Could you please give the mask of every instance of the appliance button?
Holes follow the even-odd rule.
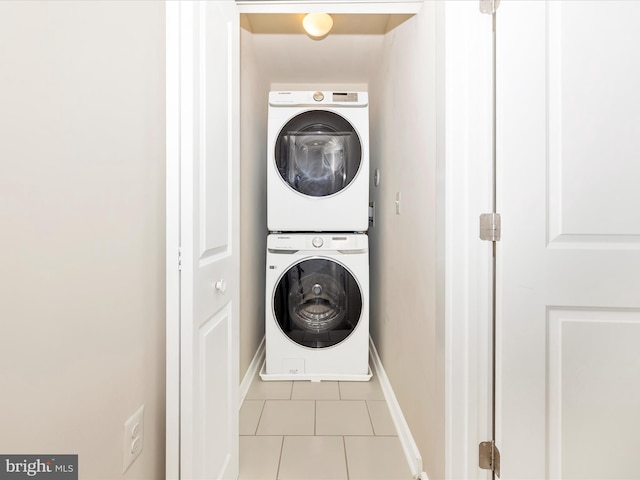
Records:
[[[321,247],[323,244],[323,239],[320,237],[314,237],[312,241],[312,245],[317,248]]]
[[[322,92],[318,91],[313,94],[313,99],[318,102],[323,100],[324,98],[324,96]]]

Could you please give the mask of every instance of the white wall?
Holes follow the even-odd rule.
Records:
[[[269,85],[262,73],[260,60],[255,51],[253,35],[241,27],[241,144],[240,233],[241,237],[240,266],[240,299],[240,381],[243,378],[264,335],[266,242],[267,231],[266,218],[266,170],[267,108]]]
[[[0,2],[0,208],[2,265],[0,273],[0,426],[0,451],[4,453],[78,453],[80,476],[84,479],[121,478],[123,422],[141,405],[145,404],[145,439],[143,453],[124,478],[162,478],[164,467],[164,3],[160,2],[4,2]]]
[[[438,108],[436,93],[436,33],[435,2],[425,2],[422,12],[386,34],[379,70],[370,83],[371,115],[371,174],[379,167],[381,174],[380,186],[371,186],[371,196],[376,205],[376,226],[370,229],[371,261],[371,333],[393,388],[423,459],[423,468],[432,480],[444,477],[445,398],[444,393],[444,330],[438,295],[442,279],[438,261],[442,254],[438,249],[443,232],[439,229],[442,187],[438,174],[436,143],[436,113]],[[400,215],[396,214],[395,202],[398,191],[401,196]]]

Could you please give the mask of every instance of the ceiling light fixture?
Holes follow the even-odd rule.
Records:
[[[333,25],[333,19],[329,14],[323,13],[309,13],[302,19],[303,26],[308,35],[314,38],[319,39],[325,37],[331,29]]]

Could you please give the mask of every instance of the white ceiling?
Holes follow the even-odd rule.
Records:
[[[409,18],[412,15],[368,14],[331,14],[334,23],[330,35],[384,34]],[[302,25],[302,20],[305,14],[264,13],[243,14],[247,22],[243,22],[243,27],[254,33],[265,34],[305,34]]]

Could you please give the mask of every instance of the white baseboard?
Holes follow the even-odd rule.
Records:
[[[260,370],[265,360],[265,339],[264,336],[241,382],[239,389],[239,408],[241,407],[244,401],[253,380]]]
[[[414,479],[418,480],[428,480],[426,473],[422,471],[422,458],[410,430],[382,364],[382,363],[372,339],[370,337],[370,357],[373,370],[379,381],[401,444]]]

